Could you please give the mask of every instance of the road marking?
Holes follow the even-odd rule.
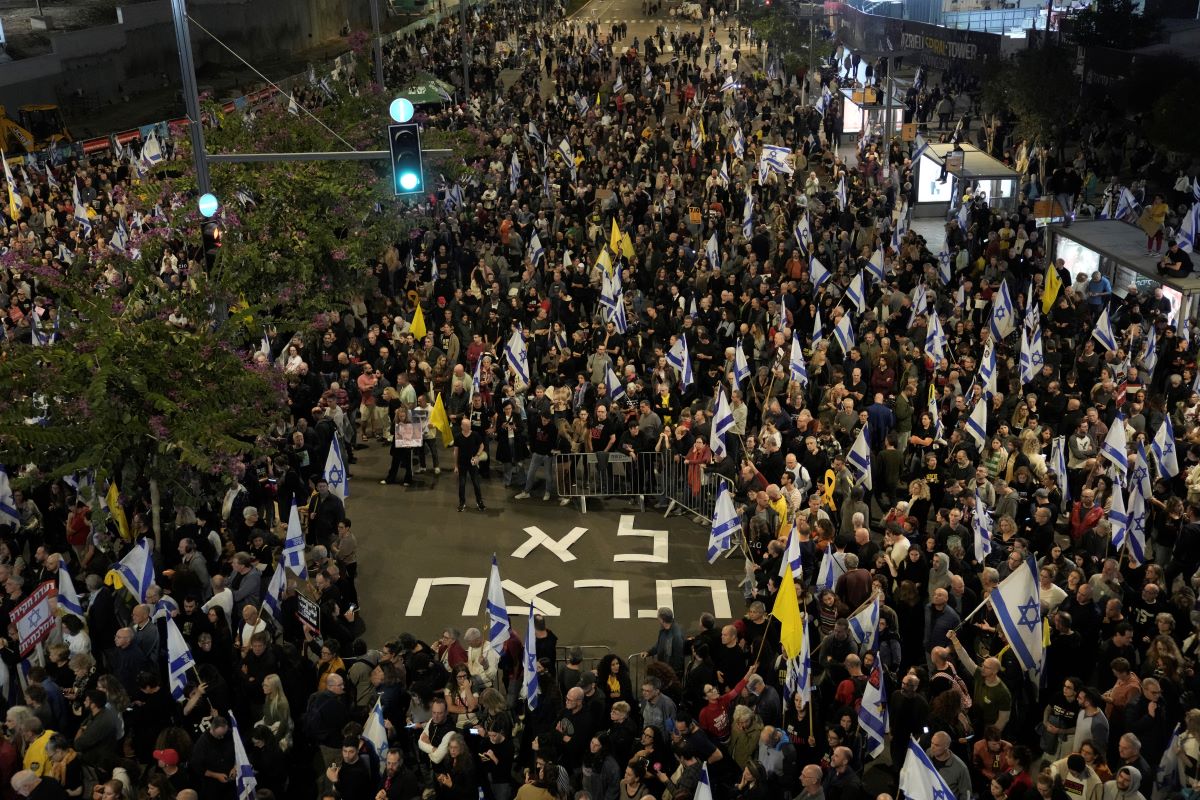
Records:
[[[467,592],[463,605],[462,616],[478,616],[485,595],[487,578],[478,577],[441,577],[437,578],[418,578],[405,613],[409,617],[421,617],[431,589],[435,586],[467,586]]]
[[[612,590],[613,619],[631,619],[630,587],[628,580],[592,579],[579,579],[574,582],[574,588],[578,589],[591,588],[608,588]]]
[[[668,530],[651,530],[634,528],[634,515],[622,515],[619,522],[617,536],[636,536],[653,538],[652,554],[630,553],[614,554],[613,561],[618,563],[623,562],[654,563],[663,564],[668,563]]]
[[[657,617],[659,607],[674,608],[673,593],[674,588],[707,588],[711,592],[713,604],[713,614],[718,619],[726,619],[733,617],[725,579],[658,579],[656,583],[656,609],[638,609],[638,619],[651,619]]]
[[[570,551],[570,547],[584,535],[588,529],[576,527],[560,540],[555,540],[537,526],[523,528],[529,539],[512,553],[512,557],[524,559],[539,546],[543,546],[552,552],[564,563],[576,560],[575,556]]]
[[[526,587],[505,578],[502,582],[503,589],[510,592],[521,600],[521,604],[507,605],[508,614],[527,614],[531,601],[536,611],[547,617],[561,616],[561,608],[541,598],[540,595],[558,587],[557,583],[550,581],[543,581],[530,587]]]

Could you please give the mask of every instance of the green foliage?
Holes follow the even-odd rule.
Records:
[[[1059,48],[1039,48],[1022,51],[1011,60],[992,69],[983,82],[983,106],[988,113],[1005,112],[1015,119],[1015,132],[1018,138],[1047,141],[1073,118],[1079,105],[1079,83],[1070,54]]]
[[[1075,13],[1071,21],[1071,37],[1078,44],[1085,47],[1100,46],[1118,49],[1131,49],[1144,46],[1152,42],[1156,36],[1158,28],[1158,19],[1135,12],[1136,4],[1131,0],[1097,0],[1094,4]]]
[[[749,9],[744,7],[741,15],[749,24],[756,34],[769,44],[772,52],[781,53],[785,72],[789,74],[797,74],[831,55],[833,51],[831,43],[819,34],[812,37],[812,52],[809,53],[810,34],[809,29],[810,22],[808,18],[794,16],[782,8],[766,6],[756,6]],[[820,26],[822,18],[818,16],[811,19],[812,24]]]

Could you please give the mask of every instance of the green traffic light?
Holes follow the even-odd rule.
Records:
[[[407,172],[400,175],[400,185],[403,190],[407,191],[411,191],[417,188],[418,184],[418,177],[415,173]]]

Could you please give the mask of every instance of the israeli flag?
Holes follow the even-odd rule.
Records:
[[[174,619],[168,616],[166,620],[168,668],[170,691],[173,698],[178,702],[184,702],[188,671],[195,669],[195,662],[188,646]]]
[[[750,374],[750,370],[747,358],[742,346],[742,341],[740,337],[735,344],[734,353],[734,361],[733,370],[735,383],[739,389],[742,383]]]
[[[510,164],[510,174],[509,178],[510,186],[510,194],[515,194],[516,189],[519,184],[522,173],[521,166],[516,151],[513,152]]]
[[[531,385],[528,355],[528,349],[522,332],[519,327],[511,336],[505,346],[505,356],[509,365],[521,382],[527,385]]]
[[[619,378],[609,365],[606,369],[604,384],[607,390],[608,396],[614,401],[619,400],[627,395],[624,387]]]
[[[1178,475],[1180,471],[1175,446],[1175,439],[1172,423],[1169,416],[1164,416],[1163,422],[1156,432],[1151,444],[1151,449],[1155,456],[1160,473],[1166,477],[1172,478]]]
[[[1008,288],[1007,281],[1002,281],[998,294],[993,298],[990,328],[993,337],[998,343],[1008,336],[1015,328],[1014,305]]]
[[[806,211],[800,215],[794,230],[794,237],[800,250],[802,257],[809,258],[813,256],[813,243],[810,225]],[[814,284],[817,285],[816,281],[814,277]]]
[[[814,107],[818,114],[824,116],[832,99],[832,95],[827,87],[824,87],[821,95]]]
[[[1128,532],[1129,518],[1125,506],[1123,489],[1118,484],[1112,493],[1110,509],[1107,515],[1111,525],[1111,536],[1113,548],[1119,553],[1125,544]]]
[[[722,479],[717,494],[707,550],[707,557],[708,563],[712,564],[725,552],[733,547],[733,536],[735,532],[741,530],[740,518],[734,505],[726,481]]]
[[[980,384],[985,401],[995,396],[997,388],[997,372],[996,349],[993,342],[989,342],[984,351],[979,367],[975,382]]]
[[[147,138],[142,149],[141,159],[146,163],[153,166],[163,160],[163,156],[162,149],[157,137],[156,133],[152,131]]]
[[[526,697],[527,708],[531,711],[537,710],[539,704],[539,684],[537,670],[535,612],[532,600],[529,607],[526,636],[524,646],[524,667],[523,686]]]
[[[527,123],[526,130],[526,135],[527,139],[540,145],[544,145],[544,141],[533,122],[531,121]]]
[[[772,145],[764,145],[760,157],[760,163],[764,164],[772,171],[793,176],[794,172],[791,161],[792,155],[792,149],[787,147]]]
[[[806,705],[811,701],[811,637],[809,633],[805,615],[801,613],[802,634],[800,651],[796,657],[787,661],[784,691],[788,701],[799,694]]]
[[[349,478],[338,437],[335,435],[331,440],[325,464],[324,475],[331,492],[344,502],[350,495],[348,483]]]
[[[812,337],[813,346],[815,347],[817,342],[823,338],[823,327],[819,309],[814,309],[814,325]]]
[[[72,191],[73,205],[73,218],[83,229],[84,236],[90,236],[92,231],[92,224],[85,207],[80,198],[80,195],[77,178],[73,183]]]
[[[493,553],[487,589],[487,597],[486,606],[489,619],[488,642],[489,646],[498,657],[502,655],[506,642],[510,639],[511,627],[496,555]]]
[[[868,426],[864,425],[860,431],[857,438],[846,456],[846,462],[855,476],[855,485],[863,487],[868,490],[872,490],[872,470],[871,453],[868,442]]]
[[[809,264],[810,270],[810,275],[814,288],[819,287],[826,282],[832,277],[832,273],[824,267],[821,261],[814,256],[810,260]]]
[[[791,574],[796,578],[800,578],[803,574],[802,565],[802,557],[797,528],[795,521],[791,528],[779,570],[779,576],[783,577],[787,575],[790,569]]]
[[[625,88],[623,77],[619,72],[613,84],[612,90],[613,94],[622,94]]]
[[[846,573],[844,554],[839,552],[834,552],[831,547],[824,555],[818,572],[817,587],[821,589],[834,590],[838,576]]]
[[[123,220],[118,220],[118,224],[110,240],[110,246],[115,250],[124,254],[128,244],[129,237]]]
[[[875,249],[866,266],[866,270],[877,282],[882,283],[885,279],[885,266],[883,253],[881,249]]]
[[[845,176],[844,174],[839,178],[839,182],[836,191],[836,199],[838,203],[840,211],[845,211],[848,204],[847,192],[846,187]]]
[[[975,441],[978,450],[983,450],[987,437],[987,427],[988,405],[986,397],[978,401],[965,422],[966,431]]]
[[[278,623],[283,621],[282,603],[284,591],[286,587],[288,566],[281,560],[281,562],[274,571],[263,598],[263,607]]]
[[[735,131],[731,144],[738,159],[744,158],[745,146],[745,139],[742,131],[739,126]]]
[[[718,387],[717,395],[711,423],[709,446],[714,455],[727,455],[728,452],[725,439],[728,432],[734,425],[734,419],[724,391],[722,387]]]
[[[881,662],[877,658],[864,689],[858,713],[858,725],[865,738],[864,751],[875,758],[881,755],[885,747],[885,740],[890,732],[889,715]]]
[[[1025,563],[1006,578],[992,591],[989,597],[998,621],[1012,651],[1025,671],[1033,671],[1039,680],[1044,663],[1044,654],[1040,596],[1038,588],[1037,567],[1031,555]]]
[[[571,173],[573,182],[575,180],[576,172],[576,167],[575,156],[568,140],[564,137],[560,142],[558,146],[558,151],[562,156]]]
[[[846,296],[854,306],[859,313],[863,313],[866,309],[867,305],[864,279],[861,270],[853,278],[846,291]]]
[[[483,359],[481,355],[476,361],[472,378],[472,389],[470,393],[471,397],[481,392],[481,367]]]
[[[856,643],[862,646],[864,652],[870,652],[876,650],[878,638],[878,626],[880,614],[880,596],[878,592],[865,607],[848,620],[850,634]]]
[[[62,560],[60,560],[58,573],[57,596],[57,604],[66,611],[81,618],[85,616],[70,574]],[[0,511],[0,519],[4,513]]]
[[[975,494],[974,514],[972,516],[972,526],[974,537],[974,546],[976,561],[982,565],[992,551],[992,537],[994,524],[988,513],[987,509],[977,488]]]
[[[298,506],[294,499],[290,510],[283,551],[280,566],[288,568],[302,580],[307,580],[308,576],[305,554],[305,543],[304,534],[300,523]]]
[[[747,189],[744,203],[742,231],[745,238],[750,239],[753,234],[754,200],[753,194]]]
[[[1067,474],[1066,443],[1066,436],[1056,436],[1052,441],[1050,467],[1058,478],[1062,493],[1064,504],[1070,500],[1070,493],[1069,482],[1064,478]]]
[[[699,150],[702,146],[704,140],[700,130],[695,122],[692,122],[690,130],[690,142],[692,149]]]
[[[578,112],[581,116],[586,114],[589,108],[589,104],[586,95],[576,97],[576,104]]]
[[[731,73],[726,75],[725,79],[720,88],[720,92],[729,92],[737,90],[740,86],[736,81],[734,75]]]
[[[929,143],[919,133],[914,140],[914,145],[911,157],[911,161],[915,165],[928,149]]]
[[[693,382],[692,368],[685,335],[681,335],[666,355],[668,363],[680,373],[681,385],[685,391]]]
[[[728,161],[726,157],[722,162],[718,176],[723,185],[728,188],[730,184],[730,177]]]
[[[899,789],[902,796],[911,800],[954,800],[955,796],[929,757],[914,738],[910,738],[907,755],[900,773]]]
[[[1193,196],[1194,200],[1200,202],[1200,175],[1193,178],[1192,189]]]
[[[1113,218],[1113,199],[1112,195],[1106,193],[1104,202],[1096,217],[1099,220],[1109,220]]]
[[[650,66],[647,62],[642,78],[643,83],[648,85],[653,82],[653,75]]]
[[[947,340],[938,315],[935,313],[928,316],[929,321],[926,336],[924,352],[937,364],[944,357]]]
[[[1197,243],[1197,238],[1200,233],[1200,203],[1194,203],[1181,222],[1180,228],[1177,236],[1181,249],[1189,253],[1194,251]]]
[[[377,699],[376,703],[368,717],[363,729],[362,737],[373,750],[379,765],[379,769],[381,776],[386,768],[386,757],[389,747],[381,699]]]
[[[1138,464],[1130,469],[1129,483],[1131,487],[1139,490],[1143,497],[1152,496],[1152,482],[1150,472],[1150,460],[1142,440],[1137,440],[1135,444]]]
[[[1131,564],[1136,568],[1146,562],[1146,531],[1147,513],[1145,497],[1136,483],[1131,491],[1128,512],[1128,553]],[[1120,488],[1114,488],[1114,496],[1120,493]]]
[[[909,320],[909,327],[913,329],[916,325],[917,317],[928,313],[929,309],[929,305],[928,294],[924,283],[918,285],[913,292],[912,303]]]
[[[1140,207],[1129,188],[1122,186],[1115,216],[1116,219],[1125,219],[1128,217],[1136,218],[1140,213]]]
[[[1157,336],[1156,329],[1153,324],[1150,324],[1148,330],[1141,359],[1141,364],[1150,375],[1152,375],[1157,363]]]
[[[144,603],[149,587],[155,583],[155,578],[153,562],[150,554],[148,541],[142,537],[129,552],[112,568],[120,577],[125,587],[131,595],[137,598],[139,603]]]
[[[939,264],[938,267],[938,276],[943,284],[949,285],[952,279],[952,273],[951,254],[945,250],[941,250],[938,255]]]
[[[791,379],[798,382],[802,386],[807,387],[809,381],[806,363],[798,336],[793,332],[789,364],[790,375]]]
[[[1022,328],[1021,336],[1022,340],[1022,347],[1020,357],[1021,380],[1023,386],[1029,383],[1036,377],[1043,363],[1042,342],[1042,333],[1040,328],[1035,330],[1031,334],[1028,328]]]
[[[713,795],[711,787],[711,782],[707,766],[707,762],[702,762],[702,767],[697,786],[693,795],[693,800],[713,800]]]
[[[850,314],[844,314],[835,326],[833,332],[833,336],[841,348],[844,354],[848,355],[856,343],[855,335],[850,320]]]
[[[230,710],[228,714],[230,725],[230,735],[233,741],[235,765],[235,783],[237,800],[250,800],[256,796],[257,779],[253,766],[250,764],[234,713]]]
[[[711,267],[715,269],[719,269],[721,264],[719,242],[715,230],[707,242],[705,249],[705,255]]]
[[[1125,418],[1119,411],[1111,425],[1104,441],[1101,446],[1100,455],[1108,460],[1121,476],[1121,483],[1124,484],[1124,479],[1128,471],[1127,439],[1125,429]]]

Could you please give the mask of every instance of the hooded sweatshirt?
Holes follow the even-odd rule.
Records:
[[[1130,789],[1123,791],[1119,789],[1116,778],[1103,784],[1102,800],[1147,800],[1139,790],[1141,779],[1141,772],[1137,768],[1126,766],[1120,768],[1117,773],[1119,775],[1123,772],[1128,773],[1130,778]]]

